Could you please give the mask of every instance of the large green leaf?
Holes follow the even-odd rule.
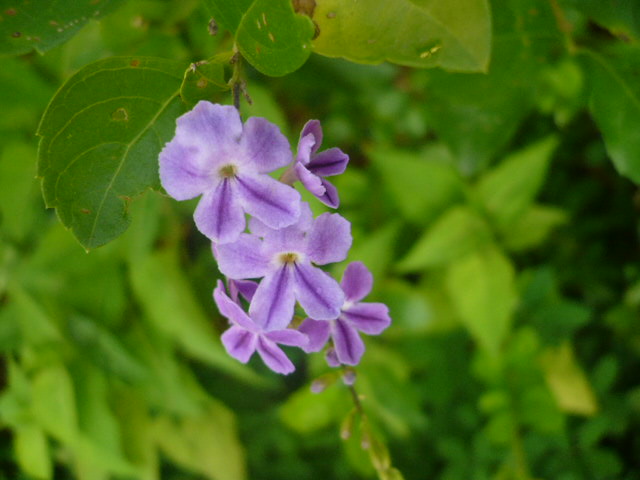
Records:
[[[319,29],[319,35],[314,41],[314,52],[331,57],[342,57],[353,61],[365,63],[378,63],[386,61],[414,67],[442,67],[449,70],[464,71],[486,71],[489,62],[491,39],[491,18],[488,2],[484,0],[458,0],[445,2],[432,0],[317,0],[313,18]]]
[[[629,178],[635,182],[640,183],[640,113],[640,84],[637,79],[640,74],[640,48],[622,45],[617,50],[610,52],[605,56],[594,53],[588,55],[589,78],[591,82],[590,109],[592,115],[603,135],[607,151],[619,173]]]
[[[314,34],[314,27],[308,17],[296,14],[289,0],[256,0],[244,14],[236,32],[236,42],[240,51],[250,64],[263,74],[273,76],[281,76],[296,70],[304,64],[311,52],[311,39]]]
[[[58,92],[49,105],[39,128],[40,141],[38,173],[43,179],[42,187],[47,207],[57,207],[58,215],[63,224],[71,229],[82,245],[88,249],[102,245],[115,238],[125,230],[129,223],[128,205],[132,197],[151,187],[159,186],[157,160],[160,150],[173,134],[175,118],[184,110],[178,94],[184,70],[179,62],[153,58],[124,57],[106,59],[87,66],[70,78]]]
[[[491,354],[497,354],[510,329],[513,310],[517,299],[516,294],[514,268],[509,259],[498,250],[493,248],[489,248],[482,251],[474,253],[452,264],[447,273],[446,285],[454,305],[462,322],[477,342]]]
[[[91,19],[97,19],[122,4],[125,0],[80,0],[68,1],[60,0],[38,1],[34,2],[29,0],[0,0],[0,55],[9,55],[26,53],[34,49],[42,53],[69,39],[85,24]]]

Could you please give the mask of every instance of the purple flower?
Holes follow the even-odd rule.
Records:
[[[277,373],[288,374],[294,371],[294,366],[284,352],[279,348],[277,344],[301,347],[305,346],[307,342],[306,336],[295,330],[289,329],[265,330],[255,324],[236,302],[226,295],[223,283],[219,279],[217,287],[214,291],[214,299],[220,312],[231,322],[232,326],[224,332],[221,338],[223,344],[228,353],[242,363],[247,363],[256,350],[268,367]]]
[[[292,320],[296,299],[310,318],[328,320],[337,316],[344,301],[344,294],[337,282],[326,273],[312,264],[323,265],[344,260],[351,245],[350,223],[338,214],[324,213],[314,220],[308,204],[303,203],[299,220],[293,225],[276,231],[254,219],[251,224],[252,234],[241,234],[235,243],[217,245],[215,249],[220,270],[225,276],[234,279],[263,278],[254,294],[249,311],[252,318],[262,329],[269,330],[285,328]]]
[[[170,195],[178,200],[185,200],[202,195],[194,215],[196,225],[201,232],[215,242],[226,243],[235,241],[246,226],[245,213],[255,216],[271,228],[277,229],[293,224],[299,216],[300,195],[291,187],[275,180],[266,174],[290,163],[292,156],[288,142],[276,126],[264,119],[255,117],[249,118],[243,126],[239,115],[234,107],[200,101],[191,111],[178,118],[175,137],[165,146],[160,155],[160,178],[163,186]]]
[[[358,364],[365,349],[364,344],[357,331],[376,336],[389,326],[391,320],[389,316],[387,306],[381,303],[372,303],[360,302],[371,290],[373,282],[373,276],[362,262],[351,262],[346,269],[341,284],[346,299],[339,314],[333,319],[329,321],[319,321],[308,318],[300,325],[299,331],[309,336],[309,343],[304,349],[308,352],[313,352],[321,350],[331,336],[335,348],[328,353],[327,359],[331,366],[338,364],[354,365]]]
[[[304,126],[300,136],[296,161],[293,168],[296,177],[304,186],[308,190],[322,202],[331,208],[338,208],[339,200],[336,187],[323,177],[343,174],[350,158],[338,148],[333,148],[317,153],[323,138],[322,129],[319,120],[310,120]]]

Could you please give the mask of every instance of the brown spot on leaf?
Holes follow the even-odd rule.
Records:
[[[15,32],[10,35],[14,38],[18,38],[22,36],[21,32]]]
[[[331,11],[326,14],[326,16],[328,19],[332,19],[336,17],[336,15],[337,15],[335,11]]]
[[[140,60],[136,59],[134,59],[130,61],[130,66],[134,67],[138,67],[140,64]]]
[[[50,20],[49,23],[50,25],[54,26],[58,26],[59,24],[58,22],[54,20]]]
[[[268,36],[271,41],[275,43],[275,38],[273,34],[271,33],[273,32],[270,32],[269,31]]]
[[[4,13],[9,16],[13,16],[17,15],[18,12],[17,11],[15,8],[10,8],[6,10],[5,11]]]
[[[128,122],[129,119],[128,112],[125,108],[121,107],[114,111],[111,115],[111,117],[112,121],[119,122]]]
[[[196,86],[201,89],[205,88],[208,84],[208,82],[206,78],[202,78],[197,81]]]
[[[92,213],[90,209],[84,208],[80,209],[81,213],[86,214],[87,214],[87,215]]]

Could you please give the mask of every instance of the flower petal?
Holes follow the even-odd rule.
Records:
[[[251,117],[245,122],[242,138],[240,142],[256,171],[262,173],[271,172],[292,162],[292,157],[291,148],[288,141],[276,125],[263,118],[255,117]]]
[[[237,156],[238,143],[243,131],[243,127],[239,114],[233,106],[216,104],[206,101],[199,101],[193,109],[177,119],[176,137],[182,144],[198,146],[206,155],[213,167],[229,160],[231,155]]]
[[[390,325],[391,321],[389,314],[388,307],[381,303],[357,303],[343,310],[341,317],[346,320],[354,327],[363,332],[371,335],[375,335],[379,334]]]
[[[316,218],[310,231],[308,237],[307,253],[309,257],[314,263],[322,265],[330,263],[339,262],[345,259],[352,243],[351,229],[351,225],[348,221],[338,214],[325,213]]]
[[[299,163],[303,165],[307,165],[311,161],[312,149],[317,149],[318,147],[315,138],[313,134],[307,134],[300,137],[297,149],[296,159],[296,163]]]
[[[328,340],[330,335],[330,321],[319,321],[308,318],[303,321],[297,330],[308,337],[308,344],[302,349],[307,353],[320,351],[324,347]]]
[[[264,334],[264,337],[274,342],[281,344],[303,348],[308,344],[308,339],[306,335],[297,330],[288,328],[286,329],[268,332]]]
[[[324,193],[317,197],[321,202],[328,206],[332,208],[337,208],[339,205],[339,196],[336,187],[331,183],[327,180],[321,177],[317,177],[319,178],[324,189]]]
[[[260,326],[264,331],[281,330],[287,327],[293,317],[295,303],[295,299],[293,285],[293,278],[291,269],[286,267],[282,267],[268,274],[260,283],[255,293],[249,309],[249,313],[254,322]]]
[[[235,242],[218,245],[216,245],[216,256],[219,270],[226,276],[233,279],[263,278],[269,271],[269,258],[264,253],[262,242],[257,236],[249,234],[242,233]]]
[[[230,355],[243,363],[247,363],[250,358],[256,349],[258,337],[257,335],[242,328],[234,325],[223,333],[221,337],[221,340],[225,348]]]
[[[256,289],[257,289],[258,283],[253,281],[247,280],[240,280],[228,279],[228,284],[230,296],[234,302],[239,303],[239,296],[242,296],[247,302],[251,302]]]
[[[206,236],[215,242],[222,244],[235,241],[246,226],[246,220],[236,192],[234,190],[234,185],[228,180],[224,180],[218,184],[215,190],[208,191],[204,194],[199,203],[194,214],[194,218],[197,228]]]
[[[180,144],[177,138],[165,145],[159,156],[159,169],[161,184],[168,194],[177,200],[184,200],[196,197],[204,192],[213,188],[218,180],[210,176],[210,168],[207,164],[206,157],[197,147]]]
[[[325,188],[322,184],[321,179],[316,175],[312,173],[301,163],[296,163],[294,168],[298,179],[309,192],[318,197],[323,195],[325,192]]]
[[[345,269],[341,283],[341,286],[345,294],[346,300],[354,303],[361,300],[370,293],[373,283],[373,275],[362,262],[357,261],[355,262],[351,262]]]
[[[221,314],[234,324],[236,324],[246,330],[253,332],[260,331],[254,323],[239,305],[230,298],[229,298],[225,292],[224,285],[220,279],[218,282],[213,294],[215,302]]]
[[[293,364],[282,350],[274,343],[265,338],[261,337],[258,340],[257,349],[259,354],[266,365],[272,370],[277,373],[286,374],[292,373],[295,369]]]
[[[267,175],[243,173],[235,178],[239,197],[245,211],[258,219],[271,228],[278,229],[294,224],[300,215],[300,195],[295,189],[272,178]]]
[[[347,365],[354,365],[358,364],[365,350],[364,344],[356,329],[351,326],[346,322],[339,319],[334,322],[331,322],[332,334],[337,357],[340,362]]]
[[[342,174],[345,170],[349,161],[349,156],[338,148],[334,147],[323,151],[314,156],[311,161],[306,167],[313,173],[320,176],[332,176]]]
[[[294,287],[296,298],[309,317],[316,320],[329,320],[337,318],[344,301],[344,295],[338,284],[335,280],[322,270],[307,263],[297,263],[294,268],[295,282]]]
[[[306,122],[301,132],[300,138],[301,140],[307,136],[312,135],[316,143],[312,146],[310,153],[313,155],[318,149],[322,143],[323,139],[323,134],[321,124],[319,120],[313,119]]]

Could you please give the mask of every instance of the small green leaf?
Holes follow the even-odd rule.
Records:
[[[488,248],[482,251],[474,253],[452,264],[447,272],[446,283],[450,296],[462,322],[477,342],[491,354],[497,355],[504,340],[509,332],[512,318],[512,313],[517,300],[514,280],[515,276],[513,264],[498,249]]]
[[[155,423],[155,437],[159,446],[166,455],[178,464],[195,472],[203,474],[207,479],[216,480],[243,480],[246,476],[244,464],[244,453],[238,438],[233,413],[220,403],[211,400],[200,416],[186,417],[178,420],[165,416],[160,416]]]
[[[458,0],[446,2],[436,2],[428,0],[317,0],[313,18],[319,29],[319,35],[314,41],[314,52],[331,57],[341,57],[361,63],[378,63],[386,61],[414,67],[441,67],[448,70],[465,71],[486,71],[489,61],[491,38],[491,16],[487,0]]]
[[[463,185],[459,176],[454,167],[450,164],[451,158],[444,146],[440,145],[419,153],[388,149],[374,149],[369,153],[376,169],[380,172],[383,185],[396,201],[396,205],[401,215],[406,219],[418,225],[426,225],[444,209],[458,198],[462,198]]]
[[[53,365],[41,371],[32,379],[32,412],[35,418],[45,431],[56,439],[66,443],[75,443],[78,438],[78,426],[76,404],[72,379],[65,367],[61,365]]]
[[[21,240],[29,231],[35,218],[36,212],[41,209],[36,206],[37,184],[35,180],[35,164],[36,152],[34,147],[25,143],[17,142],[6,144],[0,152],[0,229],[14,239]]]
[[[143,364],[127,350],[111,332],[101,326],[96,322],[82,316],[76,315],[69,320],[69,332],[71,339],[77,346],[85,359],[94,364],[106,372],[111,373],[125,380],[132,382],[139,381],[147,376],[147,372]]]
[[[606,56],[590,52],[588,58],[589,79],[591,83],[590,110],[592,115],[603,135],[607,151],[619,173],[629,178],[635,182],[640,184],[640,135],[636,132],[640,132],[640,85],[637,78],[640,73],[640,48],[622,45],[617,50],[609,52]]]
[[[568,219],[567,215],[563,210],[553,207],[538,205],[532,205],[526,210],[507,228],[502,232],[503,239],[507,248],[512,251],[521,251],[536,247],[543,243],[555,228],[566,223]]]
[[[247,368],[228,356],[217,338],[209,320],[193,293],[193,289],[183,271],[179,266],[174,252],[164,251],[144,258],[134,264],[131,269],[131,280],[134,293],[147,316],[157,330],[173,341],[194,357],[209,364],[246,380],[256,380],[257,376]],[[162,296],[157,294],[163,292]]]
[[[512,154],[482,177],[477,186],[479,196],[486,209],[498,226],[507,227],[518,219],[521,214],[529,207],[543,183],[552,154],[558,143],[557,137],[549,137]]]
[[[598,410],[597,401],[585,373],[576,361],[571,345],[566,342],[558,347],[549,347],[544,353],[541,359],[546,381],[559,407],[565,412],[588,416],[593,416]]]
[[[56,207],[59,218],[66,227],[70,228],[83,246],[88,249],[103,245],[121,234],[129,224],[128,204],[132,197],[151,187],[158,187],[158,153],[175,131],[175,118],[184,111],[178,95],[183,76],[183,68],[179,62],[152,58],[123,57],[102,60],[87,66],[70,78],[51,101],[44,115],[38,132],[40,136],[38,175],[43,179],[42,187],[47,207]]]
[[[52,478],[53,468],[47,440],[46,436],[42,429],[35,425],[27,425],[14,430],[14,446],[17,463],[24,472],[40,480],[47,480]]]
[[[295,14],[290,0],[255,0],[242,18],[236,34],[236,42],[241,53],[246,60],[261,73],[271,76],[280,76],[293,72],[303,65],[311,53],[311,39],[314,34],[314,26],[307,16]]]
[[[334,386],[319,393],[313,393],[310,387],[306,385],[289,397],[279,410],[281,420],[290,428],[301,433],[308,433],[317,431],[333,423],[341,420],[344,413],[348,408],[349,401],[345,391],[338,386]]]
[[[400,272],[413,272],[432,267],[444,265],[472,252],[491,241],[491,233],[485,221],[476,212],[465,206],[456,206],[449,209],[440,217],[434,223],[399,262],[397,267]]]
[[[79,31],[89,20],[100,18],[122,4],[124,0],[73,1],[69,2],[59,1],[35,2],[27,0],[0,0],[0,55],[16,55],[26,53],[34,49],[42,53],[66,41]]]

